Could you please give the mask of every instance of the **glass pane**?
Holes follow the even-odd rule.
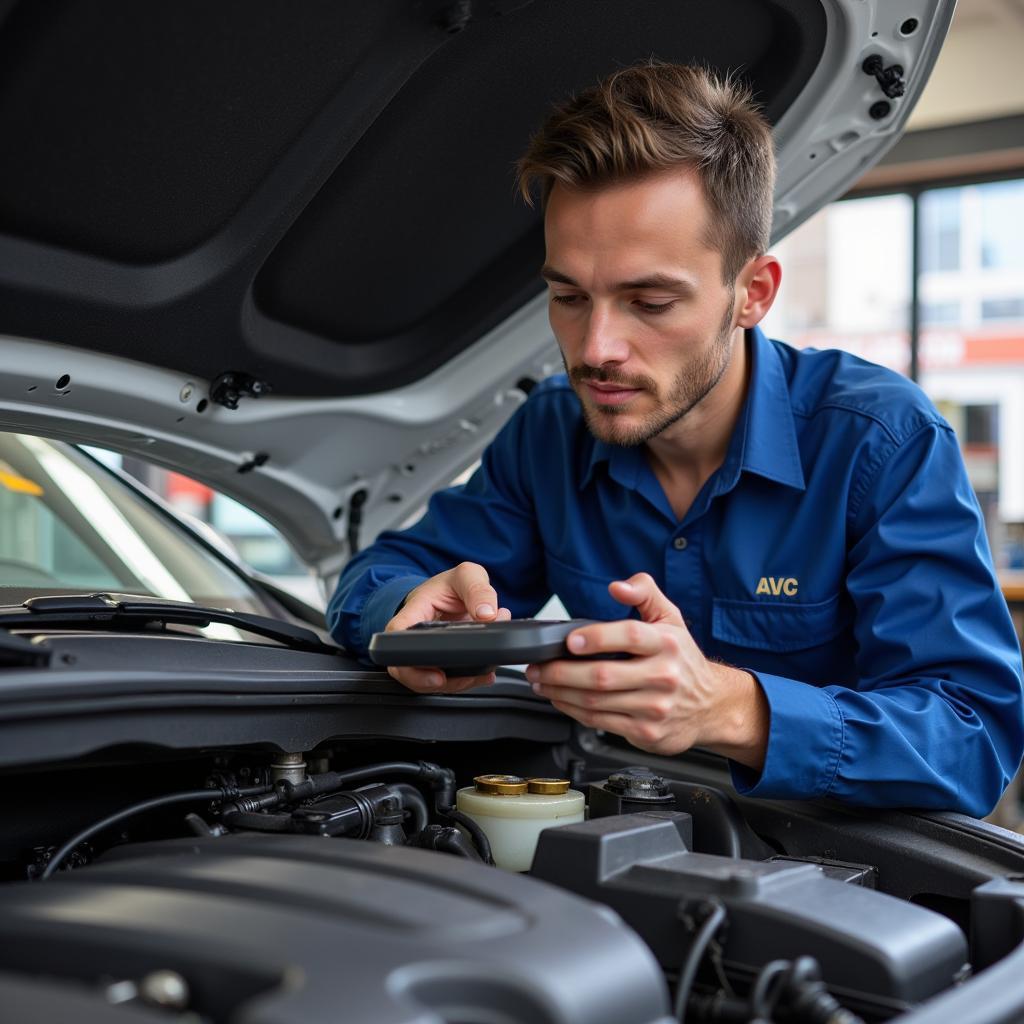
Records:
[[[985,268],[1015,270],[1024,272],[1024,179],[1006,182],[990,183],[978,186],[977,190],[981,214],[981,266]]]
[[[992,299],[981,299],[981,319],[986,320],[1018,320],[1024,318],[1024,298],[996,298]]]
[[[922,325],[943,324],[955,324],[959,323],[962,315],[960,303],[956,301],[947,301],[943,302],[926,302],[921,305],[921,321]]]
[[[762,325],[769,335],[799,347],[841,348],[906,374],[909,368],[909,305],[910,297],[912,202],[905,194],[832,203],[774,248],[783,266],[783,282],[777,301]]]
[[[48,594],[112,592],[153,596],[178,601],[267,612],[267,605],[248,583],[119,478],[70,445],[32,436],[0,432],[0,596],[5,604],[20,603],[29,597]]]
[[[962,189],[931,190],[922,196],[920,209],[921,227],[921,266],[924,271],[955,271],[960,265],[961,229],[961,209]]]
[[[104,459],[122,468],[168,502],[211,542],[228,551],[231,556],[313,606],[322,609],[325,605],[323,593],[315,577],[277,530],[258,514],[234,500],[189,477],[134,459],[125,459],[107,452]]]
[[[1011,572],[1024,570],[1024,404],[1020,400],[1024,385],[1024,179],[928,191],[921,195],[922,272],[918,283],[922,301],[921,383],[957,432],[971,481],[985,516],[996,565],[1007,582]],[[942,247],[943,230],[952,233],[954,223],[958,234],[959,261],[951,263]]]

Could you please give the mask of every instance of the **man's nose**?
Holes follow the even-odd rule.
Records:
[[[584,364],[593,367],[599,367],[608,363],[623,363],[628,359],[629,349],[623,325],[612,309],[593,302],[585,325],[581,357]]]

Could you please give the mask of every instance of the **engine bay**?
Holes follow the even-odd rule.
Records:
[[[14,1018],[202,1024],[335,1020],[445,1024],[650,1024],[669,1021],[850,1024],[895,1020],[962,983],[1011,948],[1005,923],[1024,888],[1001,879],[973,886],[968,900],[905,898],[880,864],[807,853],[769,829],[756,831],[726,791],[638,765],[612,765],[581,750],[567,760],[543,744],[445,745],[446,763],[418,759],[416,745],[366,741],[352,746],[292,752],[223,751],[144,764],[139,756],[28,775],[9,787],[13,821],[0,850],[0,991]],[[509,833],[494,826],[502,814],[518,845],[527,834],[528,858],[517,871],[508,867]],[[569,817],[535,818],[566,798]],[[533,786],[534,805],[516,804]]]

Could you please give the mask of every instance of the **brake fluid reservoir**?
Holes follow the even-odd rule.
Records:
[[[496,866],[513,871],[526,871],[530,868],[540,832],[547,827],[584,821],[584,797],[581,792],[570,789],[568,780],[557,779],[528,779],[507,775],[482,775],[474,779],[475,785],[458,790],[456,797],[457,809],[475,820],[488,837]]]

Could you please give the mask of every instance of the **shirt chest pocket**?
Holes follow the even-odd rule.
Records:
[[[838,594],[824,601],[812,603],[782,602],[756,602],[718,598],[713,599],[711,633],[717,643],[752,651],[761,651],[776,654],[796,654],[829,645],[833,648],[846,648],[850,641],[849,630],[853,615]],[[838,643],[837,638],[844,634],[846,643]]]
[[[572,617],[589,618],[608,621],[614,621],[630,617],[632,610],[615,601],[608,592],[608,584],[617,577],[602,578],[571,566],[556,558],[549,551],[546,555],[547,581],[551,592],[556,594]]]

